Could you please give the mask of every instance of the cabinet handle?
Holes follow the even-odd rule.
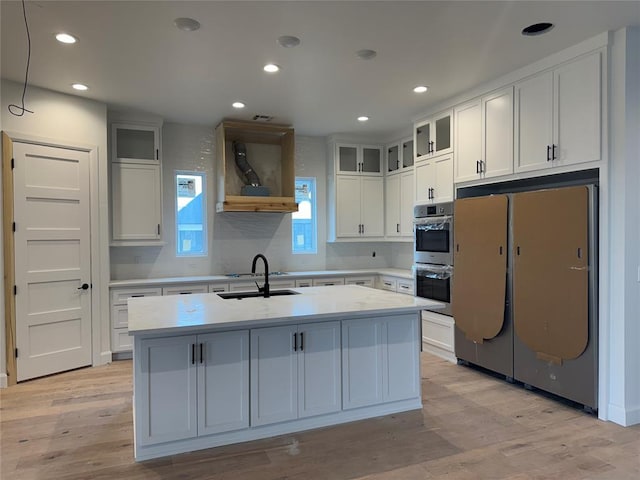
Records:
[[[204,344],[202,343],[199,344],[200,354],[200,362],[201,364],[204,363]]]
[[[362,232],[364,235],[365,231],[365,226],[366,225],[362,224]]]
[[[558,159],[557,158],[556,149],[557,147],[554,143],[552,146],[552,160]]]
[[[476,172],[477,174],[481,173],[479,171],[479,161],[480,160],[476,161]]]
[[[300,335],[300,351],[303,351],[304,349],[304,332],[301,332]]]
[[[399,228],[399,224],[397,224],[397,230],[396,230],[398,234],[400,232]]]
[[[195,365],[195,344],[191,344],[191,364],[194,365]]]
[[[429,153],[434,153],[434,141],[431,141],[430,143],[429,141],[430,149]]]
[[[295,333],[293,334],[294,344],[294,351],[297,351],[298,347],[297,342],[297,333]]]
[[[157,234],[160,235],[160,224],[158,224],[157,227]]]
[[[156,149],[156,160],[159,160],[159,149]]]
[[[484,165],[484,161],[482,160],[479,161],[480,165],[480,173],[484,173],[485,171]]]
[[[549,145],[547,145],[547,161],[550,161],[551,159],[551,146]]]
[[[135,295],[131,295],[130,298],[135,298],[144,297],[144,294],[133,294]]]

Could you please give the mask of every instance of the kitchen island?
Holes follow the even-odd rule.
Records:
[[[134,431],[135,457],[137,461],[200,449],[268,437],[404,411],[421,408],[420,377],[420,309],[438,307],[439,302],[358,286],[331,286],[292,289],[293,294],[263,298],[224,299],[216,294],[137,298],[129,299],[129,331],[134,337]]]

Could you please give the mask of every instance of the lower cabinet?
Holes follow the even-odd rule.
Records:
[[[362,407],[391,401],[415,398],[420,396],[419,350],[419,327],[416,315],[407,315],[400,317],[380,317],[376,319],[359,319],[342,321],[343,361],[343,409]]]
[[[340,411],[341,407],[340,321],[287,326],[270,327],[251,330],[251,426],[258,426]]]
[[[184,336],[144,339],[140,341],[140,360],[136,362],[136,375],[145,376],[145,382],[136,383],[136,407],[145,409],[146,414],[140,416],[136,428],[137,439],[140,445],[150,445],[245,428],[249,427],[249,331],[242,330],[227,332]]]

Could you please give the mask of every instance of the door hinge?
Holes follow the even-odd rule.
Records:
[[[17,295],[17,287],[15,284],[13,287],[13,291],[14,295]]]
[[[16,232],[16,223],[14,222],[12,222],[12,231],[15,232]]]
[[[18,358],[18,348],[15,348],[15,358]]]
[[[11,169],[14,169],[15,167],[15,161],[13,157],[11,160]]]

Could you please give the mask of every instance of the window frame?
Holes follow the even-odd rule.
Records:
[[[312,250],[296,251],[294,241],[294,226],[296,219],[294,219],[292,213],[291,224],[291,242],[292,254],[297,255],[317,255],[318,251],[318,229],[317,206],[317,178],[309,176],[296,176],[294,179],[294,186],[299,182],[306,182],[310,184],[311,188],[311,217],[312,233],[313,237],[312,242]]]
[[[175,253],[177,258],[194,257],[208,257],[208,233],[207,210],[207,187],[206,172],[193,170],[175,170],[173,175],[175,202],[174,200],[175,226]],[[179,175],[188,176],[199,176],[202,181],[202,227],[203,237],[202,241],[203,247],[202,251],[190,253],[183,253],[179,251],[180,239],[179,237],[180,233],[178,217],[178,200],[177,181]]]

